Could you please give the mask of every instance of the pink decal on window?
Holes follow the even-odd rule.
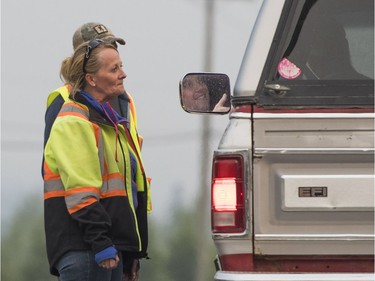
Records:
[[[288,58],[284,58],[279,62],[278,67],[278,71],[281,76],[287,79],[292,79],[296,78],[301,74],[301,70],[294,64],[287,59]]]

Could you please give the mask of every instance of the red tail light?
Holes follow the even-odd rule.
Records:
[[[213,164],[211,200],[211,211],[212,233],[240,233],[245,231],[246,222],[245,222],[244,169],[244,163],[242,155],[220,155],[215,157]]]

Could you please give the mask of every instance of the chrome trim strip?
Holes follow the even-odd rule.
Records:
[[[344,241],[342,240],[351,241],[374,241],[374,235],[368,234],[327,234],[271,234],[255,234],[255,240],[262,241],[306,241],[316,241],[331,240],[338,241],[336,240]]]
[[[339,153],[349,153],[374,152],[375,150],[373,147],[367,148],[281,148],[283,149],[277,148],[265,148],[259,147],[254,149],[255,154],[256,153],[275,153],[279,154],[296,153],[305,153],[303,152],[310,153],[312,152],[317,153],[323,153],[325,154],[330,153],[334,154]]]
[[[353,118],[369,118],[374,119],[375,115],[374,113],[254,113],[253,115],[255,119],[270,118],[278,118],[276,119],[285,118],[303,118],[324,119],[332,119]]]
[[[273,274],[267,273],[237,273],[233,272],[217,271],[213,280],[218,281],[269,281],[332,281],[373,281],[375,277],[374,273],[334,273],[320,274],[290,273],[286,273],[282,274],[278,273]]]
[[[283,118],[298,119],[304,118],[315,119],[334,119],[351,118],[355,119],[359,118],[363,119],[364,118],[368,118],[372,119],[375,118],[375,113],[253,113],[254,119],[270,119],[275,118],[279,119]],[[230,113],[230,117],[235,118],[250,118],[252,113],[237,112]]]

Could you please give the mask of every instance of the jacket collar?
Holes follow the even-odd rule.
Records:
[[[96,100],[88,93],[84,91],[79,91],[74,95],[74,100],[83,104],[88,107],[89,111],[89,120],[96,123],[100,123],[111,126],[115,127],[119,124],[123,124],[128,122],[128,120],[117,113],[111,106],[108,102],[101,104]]]

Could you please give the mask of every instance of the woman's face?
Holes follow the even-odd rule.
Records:
[[[184,106],[189,110],[198,111],[207,111],[209,108],[209,93],[208,88],[206,84],[196,79],[189,79],[186,83],[182,93],[182,98]]]
[[[122,62],[120,58],[119,54],[115,49],[109,48],[104,48],[98,55],[98,59],[101,66],[99,70],[93,75],[94,87],[96,94],[101,97],[103,101],[108,100],[114,96],[124,93],[124,88],[123,81],[126,77],[126,75],[122,68]]]

